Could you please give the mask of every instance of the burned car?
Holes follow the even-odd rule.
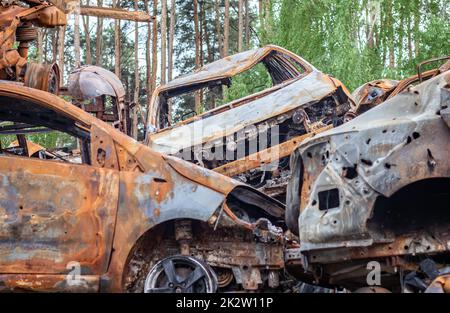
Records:
[[[340,81],[319,71],[306,61],[293,53],[277,46],[269,45],[264,47],[232,55],[209,64],[188,75],[181,76],[157,88],[153,94],[148,112],[146,144],[154,150],[179,157],[228,176],[236,178],[284,202],[286,185],[290,175],[289,156],[297,144],[308,137],[342,123],[345,113],[354,106],[349,93]],[[236,76],[245,73],[261,65],[271,81],[271,87],[220,106],[177,123],[173,123],[169,103],[174,104],[177,97],[225,86],[230,86]]]
[[[410,86],[422,82],[450,69],[450,61],[448,61],[439,67],[426,71],[422,71],[423,67],[430,64],[450,59],[450,56],[435,58],[421,62],[417,67],[417,74],[401,80],[383,79],[379,79],[363,84],[351,93],[356,105],[348,113],[349,118],[359,115],[365,112],[379,104],[395,96]]]
[[[339,127],[321,134],[299,146],[291,158],[292,177],[288,187],[286,220],[291,231],[297,233],[300,239],[300,248],[290,252],[293,261],[302,264],[318,283],[340,286],[353,290],[369,285],[369,270],[377,270],[380,278],[373,290],[378,291],[425,291],[433,279],[432,289],[450,290],[444,279],[450,272],[450,216],[449,212],[450,192],[450,127],[450,70],[413,86]]]
[[[276,225],[284,213],[283,205],[258,191],[227,177],[174,157],[162,155],[141,144],[86,112],[50,93],[8,83],[0,83],[0,135],[2,142],[14,135],[18,140],[0,150],[0,290],[140,292],[212,292],[218,290],[257,290],[263,288],[275,290],[284,287],[282,229]],[[43,149],[30,143],[32,135],[56,132],[79,147],[81,156],[78,160],[61,157],[51,158],[32,151]]]

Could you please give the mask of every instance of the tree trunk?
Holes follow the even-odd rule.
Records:
[[[200,42],[200,67],[203,66],[204,62],[204,56],[203,43],[204,35],[203,30],[203,26],[204,18],[203,20],[204,14],[204,1],[198,1],[199,10],[198,11],[198,20],[199,22],[198,27]]]
[[[151,22],[147,22],[147,34],[145,47],[146,57],[146,85],[145,90],[146,88],[147,101],[146,106],[147,104],[147,109],[149,107],[151,98],[151,90],[152,86],[151,81],[151,46],[151,36],[152,26]],[[149,13],[150,11],[149,6],[149,2],[148,0],[144,0],[145,12]]]
[[[220,0],[215,0],[215,4],[214,2],[215,8],[215,27],[216,37],[219,54],[222,59],[223,55],[223,40],[221,32],[220,7]]]
[[[265,1],[264,8],[265,6],[264,20],[266,36],[266,41],[270,41],[272,38],[272,9],[270,0],[263,0]]]
[[[229,0],[225,0],[225,7],[224,26],[224,32],[223,51],[223,57],[224,57],[228,56],[229,50],[229,30],[230,26],[229,22],[230,12],[230,4]]]
[[[194,23],[195,45],[195,68],[197,69],[201,67],[200,53],[201,45],[201,41],[199,29],[198,3],[198,0],[194,0],[193,2],[194,18]],[[196,90],[195,95],[195,112],[200,115],[201,109],[201,99],[200,92]]]
[[[394,46],[394,36],[393,27],[392,6],[392,0],[388,0],[387,3],[387,22],[388,34],[387,32],[388,37],[389,57],[389,67],[394,69],[395,65]]]
[[[66,27],[64,26],[60,26],[58,32],[59,30],[58,43],[58,56],[59,54],[58,64],[61,76],[60,78],[60,82],[61,86],[64,86],[64,57],[65,37],[65,31]]]
[[[176,19],[176,0],[171,0],[170,15],[169,35],[168,40],[168,81],[171,81],[173,78],[173,50],[174,36]],[[167,103],[168,105],[168,118],[169,124],[172,124],[172,99],[168,99]]]
[[[80,6],[79,1],[76,5],[74,12],[74,54],[75,60],[74,67],[76,68],[80,67],[81,63],[81,59],[80,54],[81,56],[80,49],[80,30],[79,21],[80,13],[79,15],[80,10]]]
[[[238,46],[238,52],[240,52],[242,51],[243,43],[243,0],[239,0],[238,3],[238,38],[237,42]]]
[[[58,33],[57,29],[52,29],[52,63],[55,63],[57,60],[57,56],[58,52],[57,48],[58,38]]]
[[[140,86],[139,63],[139,33],[138,22],[135,22],[134,55],[134,70],[135,74],[134,78],[135,82],[134,87],[134,95],[133,99],[134,105],[132,112],[132,135],[134,139],[137,139],[138,133],[138,127],[139,94]],[[136,12],[138,9],[138,0],[134,0],[134,8]]]
[[[206,15],[206,9],[204,3],[202,6],[203,11],[202,16],[203,35],[204,41],[206,45],[207,56],[206,57],[207,63],[211,63],[213,60],[213,54],[212,47],[210,41],[210,37],[209,35],[207,22]],[[202,64],[203,66],[203,61]]]
[[[83,19],[84,29],[85,33],[86,47],[85,54],[86,52],[86,64],[92,64],[91,47],[90,29],[90,25],[89,16],[84,16]],[[89,0],[86,0],[86,5],[90,6],[89,5]]]
[[[249,0],[245,0],[245,43],[246,49],[249,49],[250,47],[250,19],[249,4]]]
[[[167,0],[162,0],[161,5],[161,84],[165,84],[166,82],[166,56],[167,50],[166,52],[167,34]]]
[[[102,66],[102,52],[103,32],[103,18],[99,17],[97,19],[96,42],[96,65],[101,66]],[[103,0],[97,0],[97,6],[101,7],[103,4]]]
[[[171,0],[170,17],[169,35],[168,46],[168,81],[171,81],[173,77],[172,78],[173,72],[173,45],[174,39],[175,25],[176,21],[175,21],[176,0]]]
[[[37,51],[38,63],[42,63],[43,61],[43,42],[44,32],[42,28],[38,28],[37,48]]]
[[[157,69],[157,50],[158,42],[157,44],[158,34],[158,23],[156,18],[153,22],[152,35],[152,68],[151,87],[151,91],[150,95],[152,94],[156,87]],[[157,17],[157,0],[153,0],[153,16]]]
[[[420,11],[421,5],[420,0],[417,0],[413,2],[415,3],[414,10],[414,36],[414,42],[415,58],[419,58],[420,48],[419,50],[420,41],[418,37],[419,35],[419,29],[421,12]]]
[[[367,34],[367,43],[369,48],[372,49],[374,48],[374,32],[376,24],[378,13],[378,3],[372,0],[368,2],[369,10],[369,22]]]
[[[120,80],[121,76],[121,69],[120,65],[121,59],[121,44],[120,46],[121,35],[120,20],[115,19],[114,24],[114,39],[115,59],[115,73],[119,78]],[[113,0],[113,7],[117,9],[120,5],[120,0]]]
[[[411,16],[409,13],[407,17],[408,29],[408,57],[410,62],[413,58],[413,54],[412,39],[412,33],[411,20]]]
[[[258,0],[258,11],[259,23],[259,27],[262,39],[264,40],[265,36],[264,23],[264,11],[265,13],[264,6],[264,1],[262,0]]]

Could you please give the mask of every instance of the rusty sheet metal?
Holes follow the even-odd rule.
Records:
[[[36,152],[45,150],[45,148],[29,140],[26,140],[26,146],[27,144],[26,150],[28,154],[28,158],[29,157],[36,153]],[[11,142],[9,146],[10,147],[19,147],[20,145],[18,140],[14,140],[16,141]]]
[[[314,71],[309,74],[297,80],[283,88],[247,104],[209,117],[202,120],[163,131],[149,136],[149,146],[153,149],[160,152],[168,154],[174,154],[183,149],[187,148],[230,135],[245,127],[254,125],[267,119],[287,112],[323,98],[331,94],[338,87],[326,75],[318,71]]]
[[[359,87],[352,92],[352,96],[357,106],[351,111],[357,115],[361,114],[386,100],[391,98],[404,91],[405,89],[414,84],[431,78],[450,69],[450,60],[440,67],[435,69],[429,70],[419,74],[414,75],[399,81],[398,80],[384,79],[375,80],[364,84]],[[433,59],[420,63],[428,63],[450,58],[450,56]],[[418,70],[420,73],[420,66],[418,66]]]
[[[86,292],[99,292],[100,280],[98,276],[94,275],[78,275],[74,276],[69,275],[23,274],[0,274],[0,292],[5,291],[34,291],[38,290],[41,292]]]
[[[294,154],[296,158],[292,160],[291,166],[300,169],[291,180],[288,190],[287,211],[292,215],[299,214],[297,227],[301,243],[300,249],[310,265],[310,270],[321,270],[324,274],[322,278],[332,275],[339,275],[333,281],[354,286],[365,282],[366,272],[353,272],[352,267],[374,259],[383,264],[393,257],[407,259],[417,268],[422,255],[435,256],[443,266],[449,263],[449,220],[447,212],[449,194],[450,164],[448,156],[450,152],[449,137],[450,132],[443,113],[450,104],[450,72],[447,71],[424,82],[408,88],[365,113],[338,127],[320,134],[303,142]],[[391,273],[385,275],[392,277],[391,287],[399,288],[398,272],[394,271],[395,265],[385,264],[382,270]]]
[[[261,167],[261,165],[269,163],[278,160],[283,157],[289,156],[301,142],[308,138],[312,137],[321,132],[331,129],[332,125],[330,125],[316,130],[316,131],[295,137],[272,148],[269,148],[250,155],[242,159],[237,160],[213,169],[214,171],[230,177],[236,176],[237,174],[245,172],[249,170]]]
[[[125,94],[125,90],[121,81],[115,74],[98,66],[86,65],[72,71],[69,76],[68,89],[71,95],[79,99],[85,100],[100,97],[98,96],[107,95],[118,98],[120,101],[124,101]]]
[[[66,265],[71,261],[78,261],[86,272],[98,272],[106,270],[114,229],[115,213],[117,208],[119,180],[118,174],[101,169],[36,159],[18,158],[3,156],[0,159],[1,176],[0,229],[0,273],[60,273],[66,271]]]
[[[285,197],[285,188],[290,172],[283,157],[287,157],[293,149],[294,138],[331,125],[338,125],[344,122],[348,110],[354,108],[354,103],[346,87],[338,80],[317,70],[298,56],[277,46],[268,46],[263,48],[240,53],[209,64],[202,69],[158,88],[152,96],[148,117],[148,131],[146,135],[145,143],[154,150],[179,157],[209,169],[216,169],[220,172],[245,182],[283,201]],[[223,77],[233,76],[254,66],[259,63],[263,63],[272,79],[273,86],[257,93],[233,101],[173,125],[168,117],[168,102],[170,98],[211,86],[226,85],[231,81]],[[268,153],[259,151],[267,149],[266,141],[270,142],[272,159],[282,161],[261,167],[259,161],[253,162],[250,158],[254,156],[259,157]],[[281,151],[281,155],[275,156],[277,149]]]
[[[386,100],[390,93],[396,88],[400,81],[388,79],[379,79],[364,84],[356,89],[352,92],[352,96],[356,103],[356,107],[353,112],[358,115],[361,114]]]
[[[112,122],[115,127],[126,134],[130,134],[131,128],[131,120],[129,114],[129,106],[125,101],[125,90],[121,81],[115,74],[98,66],[86,65],[72,71],[69,76],[68,85],[68,89],[69,95],[74,99],[74,104],[81,107],[88,112],[96,115],[96,117],[108,122]],[[107,112],[106,101],[104,96],[112,96],[112,114]],[[90,104],[80,103],[76,102],[86,100],[91,100]]]
[[[61,10],[49,3],[44,1],[26,1],[4,3],[0,4],[0,22],[1,26],[0,35],[0,58],[2,61],[0,65],[0,79],[21,82],[25,82],[25,85],[54,93],[58,93],[59,81],[59,71],[56,64],[45,65],[43,64],[34,64],[27,61],[29,47],[31,42],[37,39],[38,35],[37,27],[52,28],[56,26],[62,26],[67,24],[66,15]]]
[[[124,291],[124,274],[133,250],[140,239],[154,228],[168,221],[186,218],[203,222],[211,228],[232,227],[246,232],[254,238],[252,232],[258,230],[260,226],[243,227],[253,222],[242,221],[233,210],[245,210],[246,204],[251,206],[258,216],[278,219],[284,210],[283,205],[255,190],[229,178],[178,159],[161,155],[80,109],[49,93],[11,84],[0,84],[0,109],[6,110],[11,103],[22,106],[32,102],[36,107],[46,108],[75,120],[77,126],[90,133],[90,149],[92,165],[81,165],[28,158],[0,156],[0,221],[0,285],[3,278],[3,286],[41,290],[66,290],[61,275],[67,275],[71,268],[66,266],[72,262],[79,262],[81,271],[80,275],[87,281],[75,286],[78,291],[83,285],[87,291],[95,289],[98,282],[100,291]],[[274,258],[280,260],[281,245],[277,247]]]
[[[224,58],[208,64],[190,74],[183,75],[174,79],[166,84],[158,87],[158,91],[153,94],[159,94],[164,91],[172,90],[178,88],[196,84],[207,81],[210,81],[235,76],[245,71],[254,66],[258,63],[270,53],[274,51],[279,51],[297,60],[301,60],[301,63],[306,66],[306,71],[309,72],[315,70],[315,68],[305,60],[285,49],[274,45],[268,45],[263,47],[238,53]]]
[[[447,140],[448,128],[436,113],[441,107],[441,96],[450,74],[447,72],[420,85],[410,88],[409,92],[402,93],[338,128],[320,134],[301,145],[300,149],[306,172],[317,172],[312,169],[319,158],[327,151],[329,156],[326,160],[334,160],[318,168],[323,170],[319,176],[311,179],[312,189],[308,202],[302,202],[300,222],[305,227],[300,227],[303,247],[307,247],[309,242],[329,242],[329,238],[337,245],[345,245],[347,241],[339,241],[338,238],[348,232],[358,233],[362,244],[371,244],[366,239],[365,221],[370,217],[370,209],[354,211],[354,207],[372,207],[376,197],[380,194],[388,197],[405,185],[417,180],[425,178],[445,176],[449,167],[445,155],[449,154]],[[341,202],[341,210],[328,211],[327,218],[322,220],[318,225],[323,225],[324,230],[317,226],[313,229],[308,225],[317,225],[312,219],[317,219],[322,213],[313,206],[314,195],[331,186],[346,186],[341,197],[350,199],[351,205],[343,205],[345,200]],[[441,160],[432,171],[428,168],[426,149],[432,151],[434,158]],[[359,179],[348,180],[343,173],[343,168],[354,168]],[[345,216],[351,217],[351,221],[343,222],[335,226],[332,219],[340,220]],[[424,159],[416,151],[422,144],[426,145]],[[385,164],[396,164],[388,169]],[[362,196],[355,198],[355,193]],[[411,173],[408,176],[401,173]]]

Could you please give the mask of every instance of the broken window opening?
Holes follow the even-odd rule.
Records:
[[[159,127],[161,129],[165,128],[180,122],[187,122],[199,113],[200,114],[217,108],[227,103],[236,106],[243,104],[253,99],[253,95],[258,94],[259,97],[277,90],[276,86],[299,77],[305,74],[306,70],[299,62],[285,54],[276,51],[272,51],[258,63],[245,70],[229,78],[214,79],[198,84],[176,88],[162,92],[159,96],[159,102],[157,110]],[[195,94],[200,92],[201,106],[201,112],[195,112]],[[172,109],[169,113],[169,101],[171,104]],[[207,113],[203,118],[209,116]]]
[[[47,108],[22,100],[12,99],[0,106],[0,155],[7,156],[27,157],[34,158],[79,164],[91,164],[89,151],[90,143],[90,134],[75,121],[59,113]]]

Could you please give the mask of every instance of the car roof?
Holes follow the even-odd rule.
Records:
[[[184,86],[191,85],[214,80],[232,77],[241,73],[256,65],[258,63],[270,53],[274,51],[278,51],[283,53],[306,65],[308,71],[316,70],[313,66],[303,59],[295,54],[287,50],[275,45],[268,45],[263,47],[238,53],[233,55],[228,56],[203,66],[191,73],[177,77],[166,84],[159,86],[159,92],[168,90]]]

